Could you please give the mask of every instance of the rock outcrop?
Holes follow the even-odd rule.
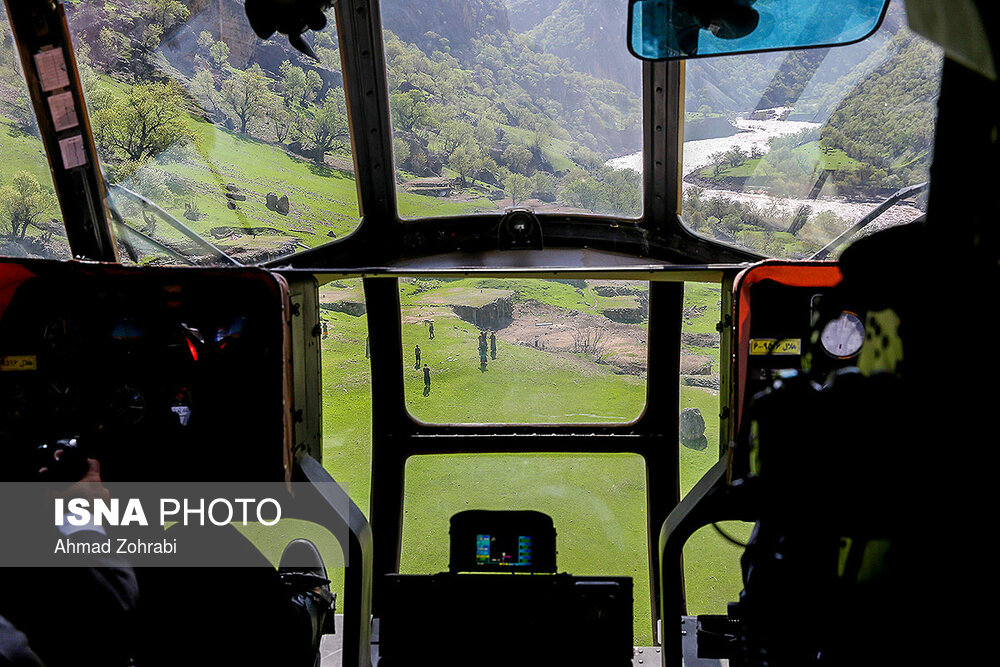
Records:
[[[464,305],[453,305],[452,307],[457,316],[481,329],[500,330],[510,325],[513,320],[513,296],[502,296],[491,302],[479,307]]]
[[[359,317],[367,312],[365,303],[353,301],[341,300],[342,301],[329,302],[320,304],[320,309],[329,311],[342,312],[355,317]]]

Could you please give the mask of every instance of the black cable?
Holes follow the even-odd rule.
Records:
[[[717,533],[727,541],[741,548],[746,548],[748,544],[739,541],[721,529],[721,527],[716,523],[714,522],[710,525],[715,529]]]

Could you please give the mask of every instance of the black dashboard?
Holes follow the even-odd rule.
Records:
[[[63,438],[77,437],[88,455],[101,461],[103,478],[110,481],[144,481],[154,479],[198,480],[217,476],[220,465],[245,466],[251,478],[281,479],[286,426],[284,391],[287,299],[283,281],[262,270],[142,269],[70,262],[0,262],[0,427],[11,443],[4,478],[30,479],[37,446]]]

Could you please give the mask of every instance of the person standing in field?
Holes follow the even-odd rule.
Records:
[[[430,387],[431,383],[429,366],[425,363],[423,367],[424,381],[424,396],[427,396],[430,392]]]
[[[434,324],[432,320],[430,323],[429,321],[429,339],[434,339]]]
[[[490,347],[491,357],[494,361],[496,358],[497,351],[496,340],[496,336],[494,331],[490,331]]]
[[[415,356],[415,364],[414,368],[419,370],[421,363],[421,351],[419,345],[416,345],[414,350]]]
[[[370,336],[366,335],[365,348],[365,353],[366,359],[370,359]]]

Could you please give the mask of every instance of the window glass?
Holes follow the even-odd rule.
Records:
[[[641,64],[624,49],[628,3],[614,2],[571,3],[488,0],[472,4],[425,3],[418,11],[406,0],[386,0],[381,3],[400,216],[409,218],[501,210],[510,206],[527,206],[539,212],[569,211],[637,218],[641,213]],[[634,169],[618,168],[622,156]]]
[[[720,319],[721,287],[718,283],[685,283],[682,320],[680,371],[680,403],[681,407],[679,440],[681,464],[680,473],[682,494],[686,493],[719,458],[720,368],[720,334],[715,328]]]
[[[19,54],[11,32],[5,5],[0,3],[0,243],[0,256],[61,258],[69,259],[71,255],[49,168],[22,70]]]
[[[719,459],[720,427],[720,335],[715,326],[720,320],[722,287],[717,283],[690,283],[685,283],[682,319],[680,405],[680,482],[682,498]],[[727,602],[737,600],[742,586],[739,560],[742,550],[721,536],[715,529],[708,527],[697,531],[684,547],[685,590],[689,614],[725,612]],[[724,522],[721,529],[739,541],[745,542],[750,528],[738,522]]]
[[[692,615],[705,614],[726,614],[728,602],[737,602],[743,586],[740,559],[744,549],[722,536],[721,531],[740,544],[745,544],[749,538],[753,524],[735,521],[723,521],[714,526],[706,526],[695,532],[687,542],[683,549],[687,613]]]
[[[646,512],[646,472],[642,457],[632,454],[538,454],[522,455],[426,455],[411,457],[406,463],[402,545],[400,571],[405,574],[430,574],[449,570],[449,519],[458,512],[471,509],[498,510],[537,510],[549,515],[555,524],[558,571],[578,575],[628,576],[633,578],[634,644],[650,646],[652,639],[650,615]]]
[[[362,278],[336,280],[319,287],[320,308],[323,424],[323,464],[337,481],[346,487],[352,500],[367,514],[369,502],[372,433],[371,374],[367,317]]]
[[[627,423],[639,417],[645,405],[646,344],[648,327],[648,283],[637,281],[546,280],[536,279],[412,279],[400,280],[404,386],[408,411],[418,420],[433,423]]]
[[[243,263],[261,262],[325,243],[356,229],[359,218],[335,23],[331,10],[327,28],[310,36],[320,63],[301,56],[278,34],[272,40],[260,41],[250,28],[241,3],[107,0],[68,5],[69,19],[100,159],[111,186],[109,195],[127,225],[168,248],[137,242],[136,262],[174,261],[171,251],[206,263],[213,258],[206,245],[177,231],[180,224]],[[158,208],[177,221],[174,225]]]
[[[324,466],[366,516],[369,511],[371,478],[372,426],[371,374],[366,311],[362,279],[338,279],[319,288],[322,407],[322,461]],[[331,589],[342,596],[344,589],[344,568],[330,568]],[[338,656],[335,664],[341,664]]]
[[[871,38],[846,47],[690,60],[686,66],[683,222],[696,233],[769,256],[793,258],[810,257],[900,189],[929,180],[942,56],[939,48],[908,30],[903,2],[894,0],[882,26]],[[926,191],[909,196],[876,219],[863,233],[913,221],[926,209]]]

